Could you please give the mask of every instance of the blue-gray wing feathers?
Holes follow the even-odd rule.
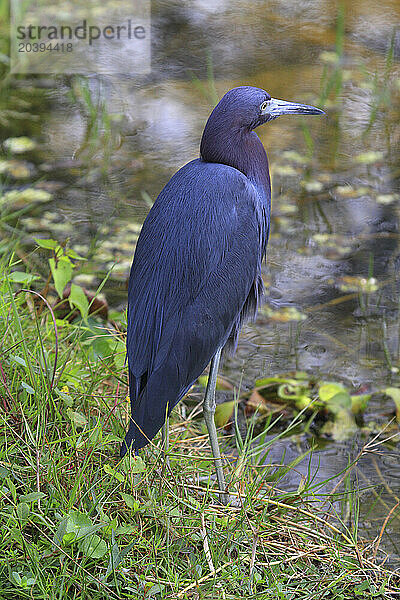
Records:
[[[132,418],[121,454],[131,445],[137,450],[147,444],[162,426],[166,417],[203,371],[219,347],[228,345],[235,346],[241,323],[247,317],[254,316],[263,289],[260,271],[268,235],[268,215],[255,188],[243,174],[232,167],[195,160],[185,166],[172,177],[158,197],[145,221],[137,245],[129,281],[127,347]]]

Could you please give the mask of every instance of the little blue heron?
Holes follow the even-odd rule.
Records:
[[[131,415],[129,428],[121,449],[121,457],[131,448],[136,452],[149,443],[164,425],[171,411],[184,396],[211,361],[203,409],[213,454],[221,500],[227,502],[223,468],[214,419],[216,378],[222,349],[235,350],[241,326],[246,319],[254,318],[263,293],[261,266],[265,255],[269,232],[271,191],[267,154],[253,129],[284,114],[323,114],[322,110],[311,106],[274,99],[264,90],[247,85],[229,90],[213,110],[205,126],[200,147],[200,157],[183,166],[169,181],[158,196],[143,225],[137,244],[129,279],[127,337]]]

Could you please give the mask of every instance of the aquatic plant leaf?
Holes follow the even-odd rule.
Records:
[[[275,322],[285,323],[292,321],[304,321],[308,316],[301,312],[295,307],[284,307],[278,310],[273,310],[270,306],[265,306],[261,308],[260,312],[266,316],[271,320]]]
[[[230,421],[232,417],[235,403],[235,401],[228,401],[230,402],[225,402],[217,405],[215,412],[215,422],[217,427],[222,427],[226,425]]]
[[[357,163],[369,165],[369,164],[373,164],[377,162],[382,160],[384,156],[382,151],[370,151],[368,152],[362,153],[355,157],[355,160]]]
[[[344,386],[338,383],[326,383],[321,385],[318,392],[320,400],[325,404],[327,409],[337,415],[342,409],[351,410],[352,406],[351,398],[349,393]]]
[[[305,189],[308,192],[312,192],[316,193],[321,191],[323,188],[323,183],[319,181],[315,180],[311,180],[307,181],[302,181],[301,184]]]
[[[11,175],[15,179],[26,179],[30,177],[33,167],[28,163],[24,161],[16,160],[0,160],[0,174],[4,174]]]
[[[25,136],[18,137],[12,137],[7,139],[2,143],[5,149],[14,154],[18,154],[33,150],[36,146],[36,143],[31,139]]]
[[[397,423],[400,423],[400,388],[390,387],[388,387],[384,389],[384,393],[391,398],[395,404],[396,412],[396,419]]]
[[[340,407],[335,412],[334,421],[327,421],[321,430],[321,433],[338,441],[344,441],[350,438],[355,432],[357,428],[353,414],[344,408]]]
[[[352,410],[353,414],[360,414],[364,413],[370,400],[372,396],[372,394],[360,394],[356,395],[352,395],[351,398]]]
[[[400,200],[400,196],[397,194],[379,194],[376,198],[376,202],[383,205],[391,204],[392,203]]]
[[[15,208],[23,207],[31,203],[47,203],[52,199],[52,195],[48,192],[44,190],[40,189],[32,188],[27,188],[23,190],[12,190],[6,193],[2,196],[0,196],[0,204],[12,205],[14,209]]]

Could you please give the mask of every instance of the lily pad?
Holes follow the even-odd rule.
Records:
[[[31,139],[25,136],[19,137],[14,137],[6,139],[3,143],[4,148],[10,152],[14,154],[18,154],[26,152],[31,151],[36,148],[36,143]]]
[[[346,198],[358,198],[367,194],[370,193],[370,188],[363,186],[354,187],[350,185],[340,185],[335,188],[335,192],[339,195]]]
[[[320,400],[332,414],[339,414],[343,409],[350,411],[352,407],[352,404],[350,395],[346,388],[341,384],[337,383],[325,383],[320,386],[318,393]]]
[[[52,195],[48,192],[44,190],[33,188],[27,188],[23,190],[13,190],[6,193],[2,196],[0,196],[0,204],[13,205],[13,208],[19,208],[31,203],[47,203],[52,199]]]
[[[387,387],[384,391],[385,394],[391,398],[395,404],[396,412],[396,419],[397,423],[400,423],[400,388],[391,387]]]
[[[17,160],[0,160],[0,174],[4,174],[12,177],[15,179],[26,179],[30,177],[32,173],[33,169],[32,165],[24,161]]]
[[[379,151],[368,151],[370,152],[366,152],[362,153],[355,157],[355,162],[362,164],[368,165],[376,163],[383,160],[384,156],[383,152]]]
[[[356,292],[371,293],[377,291],[379,287],[377,280],[373,277],[367,278],[360,276],[345,276],[337,280],[337,285],[340,290],[346,292]]]
[[[301,312],[295,307],[284,307],[278,310],[275,310],[267,306],[262,307],[260,312],[266,316],[270,320],[276,322],[285,323],[293,321],[304,321],[308,316]]]
[[[323,190],[323,183],[319,181],[315,180],[310,180],[308,181],[302,181],[301,184],[307,192],[313,193],[317,193]]]
[[[376,198],[377,203],[384,205],[387,205],[400,200],[400,196],[397,194],[379,194]]]

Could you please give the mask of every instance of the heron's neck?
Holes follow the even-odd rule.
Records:
[[[264,200],[269,202],[270,196],[270,180],[268,162],[267,156],[263,145],[255,132],[244,129],[233,130],[226,128],[210,127],[208,122],[201,139],[200,153],[203,161],[221,163],[235,168],[244,173],[255,186]]]

